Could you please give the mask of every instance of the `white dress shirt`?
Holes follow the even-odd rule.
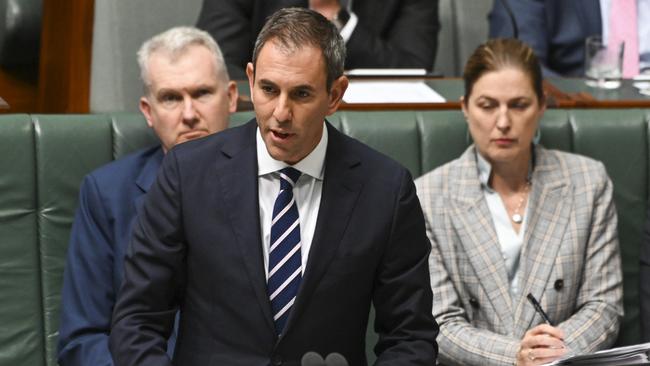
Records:
[[[520,255],[523,244],[523,240],[528,216],[528,206],[526,197],[526,209],[520,213],[523,217],[523,221],[518,232],[515,231],[512,225],[510,216],[499,194],[489,186],[489,179],[491,172],[491,164],[477,152],[477,163],[481,185],[492,219],[500,246],[503,259],[506,267],[510,289],[511,296],[516,297],[520,294],[519,281]]]
[[[303,275],[305,268],[314,233],[320,205],[324,172],[324,164],[328,140],[328,129],[324,126],[321,140],[312,152],[292,167],[299,170],[302,174],[293,188],[293,193],[299,212],[301,245],[302,269]],[[273,159],[269,154],[258,127],[256,137],[258,172],[258,194],[263,256],[264,260],[265,271],[268,279],[268,271],[271,225],[273,213],[273,207],[280,190],[280,178],[276,172],[290,165],[284,162]]]

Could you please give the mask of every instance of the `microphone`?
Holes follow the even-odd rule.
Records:
[[[508,0],[500,0],[500,1],[509,17],[513,30],[513,38],[518,39],[518,26],[513,12],[509,4]]]
[[[325,362],[325,366],[350,366],[345,358],[345,357],[340,354],[335,352],[336,353],[331,353],[326,357]]]
[[[309,352],[305,353],[301,359],[301,366],[326,366],[325,361],[319,353],[313,352]]]

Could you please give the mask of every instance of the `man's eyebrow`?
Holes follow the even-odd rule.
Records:
[[[316,90],[312,85],[308,84],[302,84],[297,86],[296,86],[291,89],[296,90],[307,90],[311,91]]]
[[[167,94],[178,94],[178,91],[172,88],[162,88],[157,91],[155,95],[158,96],[164,95]]]
[[[275,86],[277,85],[273,82],[267,79],[260,79],[259,82],[259,84],[267,85],[271,86]]]

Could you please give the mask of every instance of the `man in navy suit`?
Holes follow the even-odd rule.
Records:
[[[512,0],[508,2],[512,9],[519,31],[519,39],[531,46],[542,64],[544,76],[576,76],[581,78],[584,74],[585,40],[590,35],[601,35],[602,29],[600,0]],[[491,38],[499,37],[506,38],[513,36],[513,25],[503,5],[502,0],[496,0],[489,16],[489,34]]]
[[[160,139],[161,144],[132,154],[102,167],[86,176],[81,186],[79,204],[71,234],[64,277],[59,335],[58,360],[60,365],[113,365],[108,348],[108,336],[117,293],[122,280],[124,254],[131,236],[131,229],[137,213],[141,207],[143,198],[154,181],[165,153],[176,144],[226,129],[229,113],[235,112],[237,95],[236,85],[229,80],[221,52],[215,42],[207,33],[188,27],[177,27],[156,36],[144,43],[137,55],[146,94],[140,99],[140,108],[148,124]]]
[[[287,8],[272,15],[258,36],[252,61],[246,68],[257,119],[207,138],[177,146],[166,157],[159,176],[145,200],[125,262],[124,280],[115,309],[109,345],[117,365],[240,365],[244,366],[297,365],[307,351],[342,354],[353,365],[366,365],[365,337],[370,304],[376,308],[375,328],[380,337],[375,349],[378,365],[435,365],[437,325],[431,314],[432,299],[428,271],[429,242],[426,237],[423,216],[410,173],[398,163],[335,130],[324,118],[336,111],[349,82],[342,72],[346,48],[334,25],[317,12],[302,8]],[[171,332],[176,311],[180,309],[178,340],[172,362],[165,351],[165,341]]]

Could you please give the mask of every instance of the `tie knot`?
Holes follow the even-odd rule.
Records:
[[[292,167],[287,167],[280,170],[279,172],[281,180],[281,189],[292,189],[295,184],[301,175],[302,173],[298,170]]]

